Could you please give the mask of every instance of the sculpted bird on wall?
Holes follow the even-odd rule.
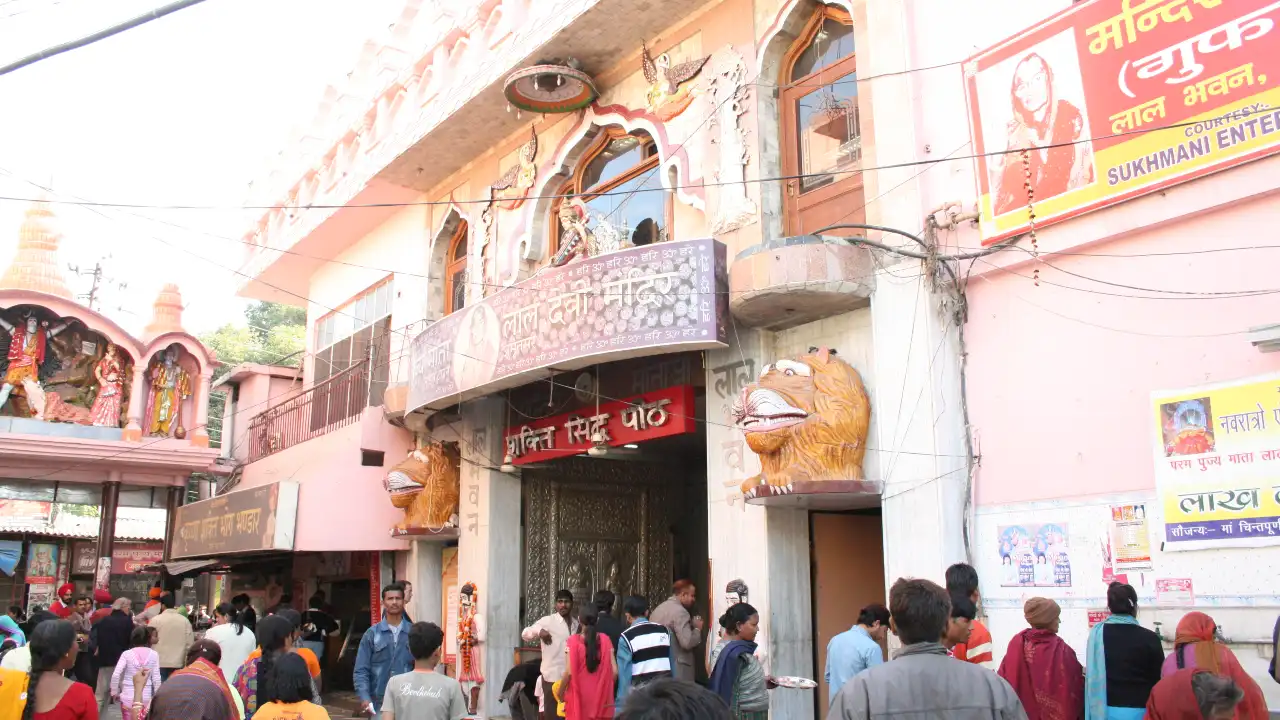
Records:
[[[662,53],[656,59],[652,57],[646,45],[642,44],[642,69],[646,80],[650,85],[646,98],[649,111],[664,121],[673,118],[681,113],[692,100],[691,91],[684,84],[696,77],[711,56],[684,62],[673,66],[669,53]]]
[[[534,184],[537,174],[536,158],[538,149],[538,138],[536,132],[531,130],[531,139],[520,147],[517,163],[509,168],[499,179],[490,186],[498,199],[508,199],[503,197],[506,191],[514,190],[518,195],[511,199],[515,201],[509,209],[514,209],[523,201],[524,197]]]

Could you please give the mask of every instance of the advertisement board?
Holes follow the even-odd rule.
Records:
[[[175,517],[170,559],[181,559],[214,556],[222,554],[277,550],[292,550],[298,498],[298,484],[290,482],[280,482],[245,490],[241,490],[179,507]]]
[[[1005,238],[1030,228],[1029,197],[1037,228],[1276,152],[1280,145],[1280,34],[1273,28],[1280,15],[1280,1],[1260,0],[1092,0],[1080,3],[967,60],[964,72],[980,192],[981,228],[984,244]]]

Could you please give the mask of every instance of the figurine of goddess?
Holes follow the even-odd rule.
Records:
[[[90,409],[90,422],[96,426],[118,428],[123,400],[123,369],[117,345],[108,343],[103,357],[94,368],[94,375],[98,385],[98,391]]]
[[[466,583],[459,591],[457,679],[462,684],[468,703],[468,712],[473,714],[477,711],[480,687],[485,681],[481,667],[481,658],[478,646],[484,643],[484,620],[476,605],[478,592],[474,583]]]

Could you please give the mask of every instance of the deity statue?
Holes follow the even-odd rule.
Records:
[[[180,415],[181,411],[181,402],[191,395],[189,374],[177,363],[178,352],[176,348],[172,347],[165,350],[162,360],[153,363],[149,373],[151,385],[144,418],[146,434],[150,436],[173,436],[181,427]]]
[[[478,705],[480,687],[485,681],[481,668],[481,659],[478,646],[484,643],[485,628],[483,615],[479,614],[476,605],[478,592],[474,583],[467,583],[460,588],[457,639],[458,643],[457,670],[457,678],[464,688],[464,695],[468,702],[468,714],[475,713]]]
[[[98,392],[90,408],[90,421],[96,426],[118,428],[119,424],[123,400],[123,368],[118,347],[112,343],[108,343],[103,357],[94,367],[94,376],[98,384]]]
[[[40,374],[46,359],[48,341],[66,329],[69,323],[65,322],[51,328],[47,321],[42,322],[32,313],[27,313],[24,324],[16,325],[12,324],[0,317],[0,325],[10,336],[6,355],[7,361],[0,387],[0,409],[7,402],[14,388],[20,385],[25,386],[29,383],[40,386]]]
[[[554,267],[563,266],[576,256],[591,257],[595,255],[595,239],[591,229],[587,227],[588,214],[585,203],[579,198],[571,198],[562,203],[558,212],[558,217],[561,227],[559,250],[549,263]]]

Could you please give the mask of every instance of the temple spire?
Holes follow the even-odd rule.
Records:
[[[183,302],[178,286],[172,282],[163,286],[154,302],[152,318],[144,330],[145,337],[152,338],[168,332],[183,332],[182,320]]]
[[[27,211],[19,232],[18,246],[12,261],[0,281],[0,288],[36,291],[69,299],[74,298],[59,267],[57,252],[62,237],[55,227],[55,219],[49,204],[44,198],[31,204]]]

